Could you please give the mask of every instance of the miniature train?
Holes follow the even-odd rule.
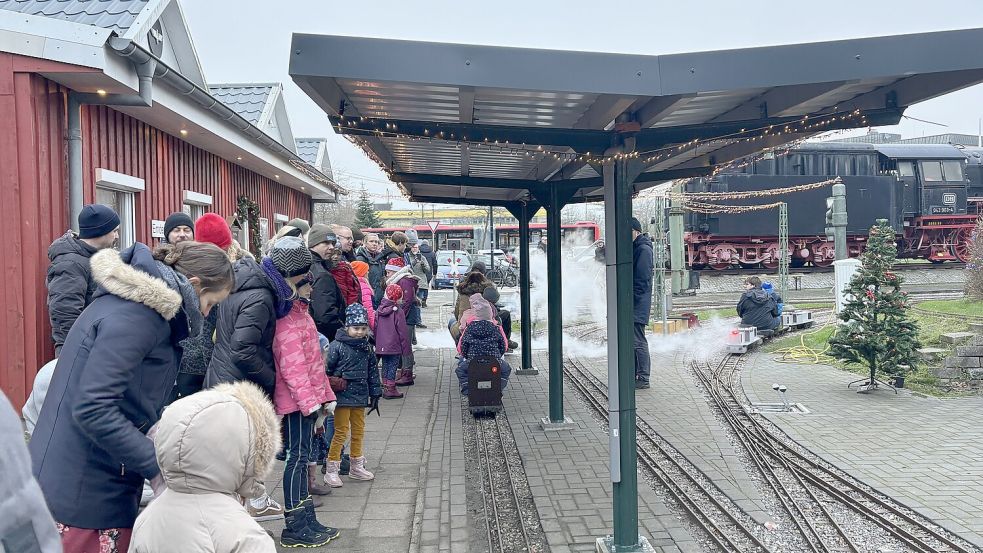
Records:
[[[494,416],[503,409],[502,398],[502,386],[501,369],[499,361],[493,357],[487,356],[479,356],[469,362],[468,369],[468,385],[469,411],[476,417],[484,415]]]
[[[789,331],[812,327],[815,323],[811,310],[787,309],[781,315],[781,323],[779,327],[773,330],[759,330],[753,326],[740,325],[730,331],[726,339],[725,348],[728,353],[738,355],[743,354],[766,340]]]

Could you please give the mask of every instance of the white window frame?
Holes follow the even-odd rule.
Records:
[[[95,171],[95,185],[97,189],[110,190],[122,194],[120,204],[120,233],[118,242],[120,249],[125,249],[136,243],[136,194],[145,191],[145,183],[144,179],[97,167]]]
[[[213,200],[212,196],[188,190],[183,191],[183,211],[187,214],[195,221],[203,215],[208,212],[213,204]]]
[[[288,216],[283,214],[278,213],[274,213],[274,233],[277,232],[290,220]]]

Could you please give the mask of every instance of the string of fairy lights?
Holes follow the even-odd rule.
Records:
[[[847,112],[837,112],[822,116],[804,116],[797,121],[784,124],[772,124],[750,127],[704,139],[694,139],[686,142],[644,151],[625,152],[606,156],[589,152],[581,153],[560,151],[539,145],[485,139],[481,141],[469,140],[467,136],[424,128],[423,136],[400,132],[397,123],[373,118],[340,116],[334,129],[364,150],[371,151],[360,138],[367,135],[382,138],[398,139],[413,142],[445,143],[477,151],[484,150],[519,157],[605,165],[621,160],[638,160],[647,165],[659,162],[691,149],[695,151],[701,147],[723,142],[727,144],[751,143],[785,135],[812,134],[820,132],[837,122],[858,122],[861,127],[868,126],[866,114],[859,109]],[[380,168],[391,174],[391,169],[380,163]],[[355,130],[362,134],[352,134]]]

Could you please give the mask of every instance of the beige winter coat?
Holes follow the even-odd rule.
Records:
[[[270,402],[260,388],[249,382],[223,384],[176,401],[164,411],[155,437],[156,457],[168,488],[136,519],[129,553],[193,552],[230,553],[276,552],[273,540],[249,515],[234,494],[252,498],[262,493],[263,489],[259,482],[267,476],[280,446],[279,421]]]

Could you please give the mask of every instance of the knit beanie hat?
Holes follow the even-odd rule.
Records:
[[[418,234],[416,230],[412,229],[406,229],[405,233],[408,242],[407,243],[411,246],[419,242]]]
[[[313,260],[311,252],[300,238],[294,237],[284,237],[277,241],[271,251],[269,256],[277,270],[286,277],[292,277],[304,274],[309,272]]]
[[[310,249],[317,245],[324,242],[332,242],[337,243],[337,237],[329,225],[322,224],[316,224],[307,231],[307,244]]]
[[[397,284],[391,284],[387,286],[385,292],[385,296],[389,299],[394,302],[398,302],[403,296],[403,291],[401,287]]]
[[[384,270],[388,271],[397,272],[405,267],[405,261],[401,258],[393,258],[388,260]]]
[[[195,224],[189,215],[183,212],[176,212],[171,214],[166,218],[164,226],[164,242],[167,242],[167,238],[174,229],[179,226],[186,226],[190,228],[196,239],[198,238],[195,232]]]
[[[310,224],[306,221],[300,218],[295,218],[288,221],[287,226],[291,226],[300,230],[301,230],[301,234],[306,234],[311,228]]]
[[[233,239],[230,227],[224,219],[219,215],[215,213],[206,213],[197,220],[194,227],[195,231],[195,239],[200,242],[212,243],[225,251],[232,245]]]
[[[365,236],[363,232],[359,229],[355,228],[352,229],[353,240],[354,242],[363,241],[364,241]]]
[[[489,286],[484,289],[482,293],[482,297],[490,303],[494,304],[498,302],[500,298],[500,294],[495,287]]]
[[[364,326],[368,325],[368,316],[367,311],[364,306],[359,303],[353,303],[347,307],[345,314],[345,326],[349,327],[354,326]]]
[[[120,219],[117,213],[110,207],[100,204],[90,204],[83,207],[78,217],[79,231],[79,237],[84,239],[101,237],[111,232],[120,226]]]
[[[369,265],[362,261],[354,261],[350,263],[350,264],[355,275],[360,278],[366,277],[368,273],[369,269]]]

